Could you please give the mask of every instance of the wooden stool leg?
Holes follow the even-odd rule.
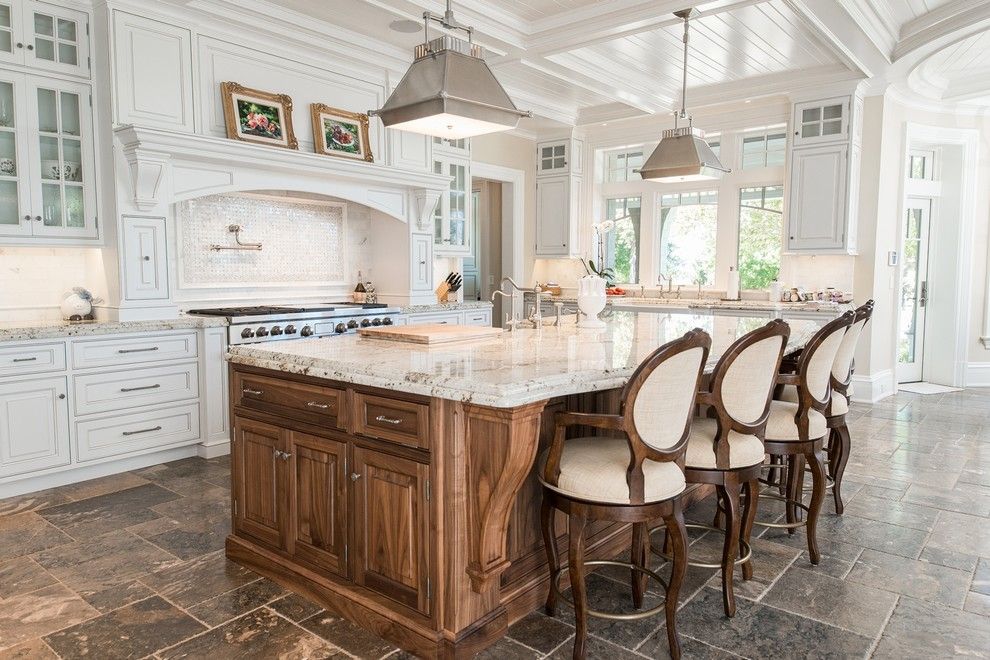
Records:
[[[746,495],[746,502],[743,511],[743,520],[741,532],[741,539],[747,543],[751,543],[751,535],[757,513],[758,507],[760,486],[758,480],[755,479],[747,482],[744,486]],[[753,558],[743,564],[743,576],[744,580],[750,580],[753,576]],[[740,553],[744,552],[744,549],[740,543]]]
[[[568,565],[575,615],[576,632],[573,650],[573,660],[583,660],[586,656],[587,632],[587,611],[588,607],[586,590],[584,557],[585,553],[585,528],[587,524],[587,515],[583,513],[572,513],[569,518],[569,548]]]
[[[673,660],[679,660],[681,656],[681,650],[678,636],[676,630],[676,612],[678,605],[679,592],[687,569],[688,543],[686,530],[682,511],[678,503],[673,514],[665,518],[666,526],[673,559],[670,581],[666,593],[665,609],[667,632],[670,655]]]
[[[631,563],[645,569],[649,569],[649,534],[646,522],[633,524],[633,531],[631,553]],[[647,575],[641,571],[631,570],[631,582],[633,597],[633,604],[636,609],[642,609],[647,580]]]
[[[550,503],[547,497],[543,497],[541,509],[541,523],[543,539],[547,556],[550,573],[552,577],[559,568],[559,561],[558,550],[556,542],[555,519],[556,510]],[[545,606],[545,610],[548,615],[555,616],[557,611],[558,594],[551,583]]]
[[[721,500],[721,493],[716,489],[715,506],[715,512],[713,518],[712,526],[718,529],[722,529],[722,522],[723,514]]]
[[[810,451],[806,456],[813,478],[813,488],[806,528],[810,558],[812,564],[817,565],[821,559],[817,545],[816,527],[825,494],[825,486],[826,480],[824,464],[824,451]]]
[[[735,604],[733,588],[734,563],[737,556],[740,534],[741,523],[740,494],[740,484],[733,479],[728,479],[724,486],[718,486],[726,512],[726,523],[722,559],[722,582],[723,604],[725,615],[731,618],[735,613]]]
[[[844,423],[833,430],[834,436],[831,443],[836,446],[834,457],[830,458],[829,466],[833,476],[833,495],[836,514],[842,515],[844,511],[844,505],[841,495],[841,487],[844,471],[848,460],[851,447],[851,440],[848,428]]]

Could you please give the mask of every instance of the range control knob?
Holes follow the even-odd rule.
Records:
[[[256,331],[256,336],[260,337],[264,337],[269,335],[269,331],[266,327],[262,326],[260,326]]]
[[[374,326],[378,326],[382,325],[382,321],[381,319],[376,317],[372,321],[372,325]]]
[[[388,326],[393,325],[393,319],[390,317],[384,317],[382,320],[382,324]]]
[[[297,330],[295,326],[290,324],[285,327],[284,332],[287,335],[296,334]]]
[[[302,328],[300,332],[300,335],[304,337],[308,337],[312,335],[313,335],[313,329],[309,326],[307,325]]]
[[[349,329],[353,329],[357,328],[359,324],[358,323],[355,319],[352,319],[347,322],[347,326]]]
[[[244,328],[241,333],[241,337],[244,338],[251,338],[255,336],[255,333],[253,329],[249,328]]]
[[[370,326],[371,325],[371,321],[369,319],[365,318],[361,320],[360,325],[365,328]]]
[[[278,336],[283,334],[283,329],[279,326],[277,325],[272,327],[270,332],[271,336]]]
[[[343,323],[338,323],[335,327],[335,332],[339,334],[344,334],[347,330],[347,326]]]

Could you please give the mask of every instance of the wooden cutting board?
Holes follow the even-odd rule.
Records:
[[[362,328],[358,331],[362,336],[420,344],[433,345],[472,340],[494,338],[499,336],[505,331],[501,328],[475,326],[440,324],[422,324],[420,325]]]

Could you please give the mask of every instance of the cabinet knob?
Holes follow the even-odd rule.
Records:
[[[60,400],[64,400],[66,398],[66,394],[65,393],[61,393],[57,396]]]
[[[145,261],[150,261],[150,256],[149,256],[146,255],[141,258]]]
[[[25,45],[21,42],[17,42],[16,45],[17,48],[23,48],[24,46]]]
[[[35,221],[42,221],[42,217],[41,215],[37,215],[34,217]]]
[[[352,481],[356,481],[360,479],[362,475],[358,473],[351,473],[350,477]]]
[[[27,50],[31,51],[34,50],[34,46],[30,44],[28,45],[27,46]]]
[[[25,215],[24,218],[24,220],[29,221],[32,219],[30,215]]]

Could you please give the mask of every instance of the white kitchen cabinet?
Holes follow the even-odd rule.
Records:
[[[181,363],[171,363],[159,366],[108,372],[79,374],[72,377],[75,414],[82,415],[110,412],[145,406],[170,403],[197,398],[199,394],[199,373],[197,361]]]
[[[850,137],[850,108],[851,96],[838,97],[804,102],[794,104],[793,121],[793,138],[792,143],[795,148],[831,142],[842,142]]]
[[[103,339],[80,339],[71,344],[71,362],[74,369],[131,365],[168,360],[183,360],[197,358],[198,346],[196,331],[187,331],[158,335],[125,335]]]
[[[566,257],[577,253],[577,230],[580,219],[579,205],[580,179],[569,175],[546,177],[537,180],[537,216],[535,253],[537,257]]]
[[[410,290],[420,292],[428,292],[433,290],[432,278],[433,266],[433,238],[430,234],[412,233],[410,240],[411,244],[410,283]]]
[[[796,149],[792,152],[788,212],[788,249],[793,251],[806,250],[841,250],[845,243],[846,220],[848,208],[847,190],[849,169],[848,159],[849,147],[843,144],[837,144],[810,148]]]
[[[25,345],[0,346],[0,376],[16,376],[40,373],[63,371],[66,363],[65,346],[61,343],[52,343],[42,344],[32,343]]]
[[[463,312],[464,324],[466,325],[479,326],[492,326],[492,309],[478,309],[476,310],[467,310]]]
[[[537,176],[552,176],[564,174],[573,174],[578,175],[582,174],[583,148],[583,141],[572,138],[559,139],[537,143]]]
[[[463,314],[460,312],[444,312],[440,313],[423,313],[407,315],[407,325],[436,324],[440,324],[459,325],[463,324]]]
[[[82,462],[158,449],[179,444],[186,444],[199,438],[199,406],[195,402],[179,406],[161,409],[149,409],[128,414],[88,419],[76,423],[76,440],[78,460]]]
[[[4,477],[66,465],[70,462],[68,408],[66,396],[66,380],[64,376],[57,376],[32,380],[22,380],[0,383],[0,477]]]
[[[126,300],[141,300],[168,299],[169,295],[167,272],[166,243],[166,224],[164,218],[154,218],[123,216],[122,225],[124,296]]]
[[[90,77],[89,27],[89,16],[86,12],[31,0],[0,0],[0,61],[63,74]]]
[[[95,194],[95,161],[89,85],[29,75],[0,73],[0,237],[9,237],[11,243],[61,245],[90,243],[99,236]]]
[[[450,139],[438,137],[431,137],[433,154],[444,154],[466,158],[470,158],[471,154],[471,142],[469,138],[454,139]]]
[[[434,153],[433,173],[449,176],[451,180],[449,191],[441,197],[434,212],[434,253],[438,256],[466,256],[471,254],[471,241],[472,237],[471,224],[471,185],[470,160],[460,157],[440,155]]]
[[[113,69],[115,82],[114,109],[116,123],[142,125],[158,128],[188,132],[194,132],[194,119],[191,35],[190,30],[120,11],[113,11]]]

